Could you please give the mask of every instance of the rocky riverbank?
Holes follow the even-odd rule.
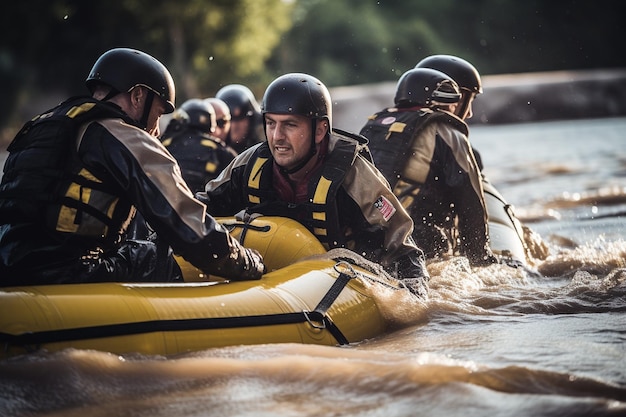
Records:
[[[626,116],[626,69],[582,71],[566,71],[485,76],[483,80],[483,94],[479,95],[474,103],[474,117],[470,120],[470,124],[499,124],[587,118]],[[352,131],[360,130],[367,116],[387,106],[392,105],[396,85],[395,81],[375,84],[333,88],[331,92],[334,104],[334,123],[336,127]]]

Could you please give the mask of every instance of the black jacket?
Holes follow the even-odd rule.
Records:
[[[346,247],[384,265],[391,265],[400,258],[410,253],[420,257],[421,253],[411,238],[412,221],[391,191],[387,182],[378,170],[360,154],[362,144],[335,131],[330,140],[329,151],[325,164],[308,185],[309,203],[295,204],[279,201],[272,179],[273,171],[273,158],[265,142],[248,149],[232,161],[219,177],[207,184],[206,191],[198,194],[198,198],[207,204],[209,212],[216,216],[233,215],[244,209],[251,213],[261,213],[267,215],[280,215],[296,219],[306,226],[327,248]]]
[[[390,108],[373,115],[362,129],[361,134],[369,139],[369,147],[375,163],[392,183],[394,191],[411,216],[415,224],[414,239],[430,258],[451,250],[457,250],[475,263],[481,263],[492,259],[493,255],[488,245],[488,223],[480,170],[468,141],[466,124],[451,113],[431,109],[409,110]]]
[[[219,139],[192,127],[181,125],[177,128],[168,128],[177,120],[172,120],[161,139],[162,143],[177,161],[181,168],[183,178],[194,193],[203,190],[207,182],[215,178],[237,154],[234,150]]]
[[[124,239],[125,230],[137,209],[161,237],[168,242],[177,253],[205,272],[226,277],[246,275],[243,249],[213,218],[207,215],[205,205],[195,198],[180,175],[180,169],[175,160],[157,139],[138,127],[115,105],[98,102],[87,96],[71,99],[29,122],[18,134],[10,146],[0,189],[0,271],[3,275],[0,285],[35,282],[42,276],[49,276],[48,270],[70,271],[82,258],[116,250]]]

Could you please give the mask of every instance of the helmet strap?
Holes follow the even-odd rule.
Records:
[[[143,113],[142,117],[140,121],[140,126],[144,129],[148,128],[147,127],[148,120],[150,113],[151,109],[154,98],[154,92],[148,89],[146,89],[148,93],[146,97],[146,100],[144,104]]]
[[[119,94],[119,91],[114,88],[111,88],[109,91],[100,101],[106,102],[107,101]]]

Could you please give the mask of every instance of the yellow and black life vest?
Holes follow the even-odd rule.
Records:
[[[429,124],[435,122],[440,122],[452,124],[467,136],[468,132],[467,125],[452,114],[441,111],[435,111],[426,108],[417,110],[405,111],[394,108],[388,108],[369,117],[368,121],[359,133],[369,140],[368,145],[376,166],[383,174],[393,189],[398,181],[410,156],[410,149],[414,138]]]
[[[10,153],[7,160],[0,190],[0,213],[5,223],[25,223],[38,224],[45,230],[53,232],[62,240],[87,240],[106,247],[116,243],[120,237],[121,230],[135,209],[127,204],[121,204],[114,192],[95,175],[84,167],[77,155],[77,140],[80,127],[92,121],[105,118],[120,118],[129,123],[134,123],[120,109],[88,97],[73,97],[47,112],[37,116],[24,125],[7,149]]]
[[[268,146],[265,142],[257,150],[247,165],[244,177],[247,181],[246,185],[247,197],[251,207],[248,211],[268,215],[288,217],[298,220],[314,234],[327,249],[337,247],[351,247],[350,237],[346,236],[339,221],[339,213],[337,203],[337,197],[346,175],[358,151],[356,144],[340,140],[328,155],[324,165],[308,183],[308,198],[306,203],[290,203],[279,200],[272,186],[272,166],[273,160]]]

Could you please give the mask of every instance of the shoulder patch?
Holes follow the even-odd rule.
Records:
[[[396,210],[392,203],[384,196],[380,196],[373,205],[382,215],[386,222],[395,214]]]

